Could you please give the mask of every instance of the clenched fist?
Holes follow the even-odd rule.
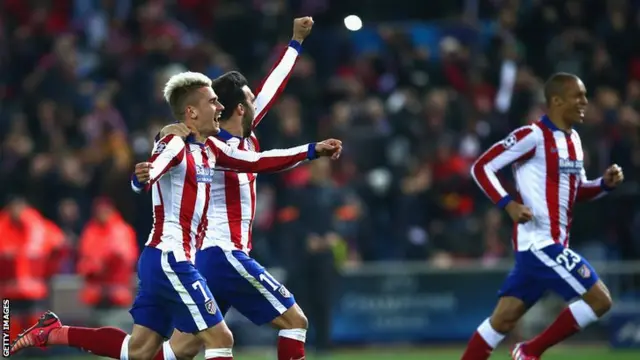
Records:
[[[321,142],[316,143],[315,149],[318,157],[331,157],[331,159],[335,160],[339,158],[341,154],[342,150],[342,143],[340,140],[332,139],[328,139]]]
[[[505,208],[509,215],[512,219],[514,223],[518,223],[522,224],[530,221],[533,217],[533,213],[529,208],[522,204],[518,203],[514,201],[510,201]]]
[[[310,17],[303,17],[294,19],[293,30],[293,35],[292,40],[299,41],[297,42],[302,43],[306,37],[310,34],[314,23],[313,19]]]
[[[152,164],[153,163],[147,162],[144,162],[136,164],[135,169],[135,175],[138,181],[143,184],[148,182],[150,178],[150,172]]]
[[[624,181],[624,176],[622,168],[616,164],[612,164],[605,172],[603,178],[605,186],[610,188],[614,188]]]

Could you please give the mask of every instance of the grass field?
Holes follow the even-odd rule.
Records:
[[[307,356],[307,360],[423,360],[459,360],[463,349],[427,349],[415,348],[394,350],[381,348],[367,349],[343,351],[338,352],[328,357]],[[544,360],[567,360],[571,359],[588,360],[640,360],[640,350],[632,351],[616,351],[601,347],[590,347],[578,347],[554,349],[544,355]],[[272,360],[276,358],[274,353],[267,354],[263,352],[239,353],[234,356],[234,360]],[[510,360],[506,348],[499,348],[490,360]],[[96,357],[87,356],[73,357],[64,356],[68,360],[85,360],[96,359]],[[58,359],[58,357],[46,357],[38,360],[49,360]]]

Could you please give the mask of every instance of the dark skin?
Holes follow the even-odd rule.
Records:
[[[562,89],[557,95],[551,96],[548,106],[548,116],[552,123],[561,130],[570,133],[574,125],[583,122],[585,110],[588,104],[587,93],[584,85],[580,79],[576,77],[570,80],[566,80]],[[500,299],[490,319],[492,327],[500,333],[505,334],[513,330],[519,320],[528,310],[527,305],[520,299],[513,297],[505,296]],[[612,301],[609,291],[602,281],[598,281],[581,297],[599,318],[609,311],[612,305]],[[530,208],[515,201],[511,201],[505,208],[514,222],[525,223],[534,218]],[[606,185],[613,188],[620,184],[625,179],[622,170],[619,166],[614,164],[607,169],[603,176]]]

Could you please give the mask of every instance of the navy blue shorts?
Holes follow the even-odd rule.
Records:
[[[139,283],[137,296],[130,311],[135,323],[151,329],[165,337],[169,337],[175,328],[182,332],[189,333],[195,333],[214,326],[223,321],[223,317],[204,279],[190,261],[177,262],[173,254],[149,247],[145,247],[138,262],[138,273]]]
[[[223,314],[227,312],[229,308],[233,307],[256,325],[261,325],[269,323],[293,306],[295,302],[294,296],[256,261],[240,250],[226,251],[218,247],[211,247],[197,252],[195,264],[198,270],[204,277]]]
[[[529,306],[534,304],[548,291],[554,291],[566,301],[583,296],[599,279],[598,275],[591,265],[577,253],[559,244],[554,244],[543,248],[517,252],[515,256],[515,266],[508,276],[499,292],[499,297],[508,296],[519,298]]]

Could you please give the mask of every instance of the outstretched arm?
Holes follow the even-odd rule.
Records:
[[[246,151],[230,146],[223,142],[213,137],[209,137],[205,144],[214,153],[217,169],[251,173],[256,173],[273,172],[285,170],[295,166],[307,160],[312,160],[317,157],[316,148],[316,143],[312,143],[287,149],[279,149],[260,152]]]
[[[255,102],[256,110],[252,126],[255,128],[259,124],[284,89],[290,77],[301,50],[303,40],[307,37],[310,32],[313,25],[313,20],[309,17],[294,19],[293,37],[288,46],[282,54],[280,58],[272,68],[267,76],[257,89]]]

